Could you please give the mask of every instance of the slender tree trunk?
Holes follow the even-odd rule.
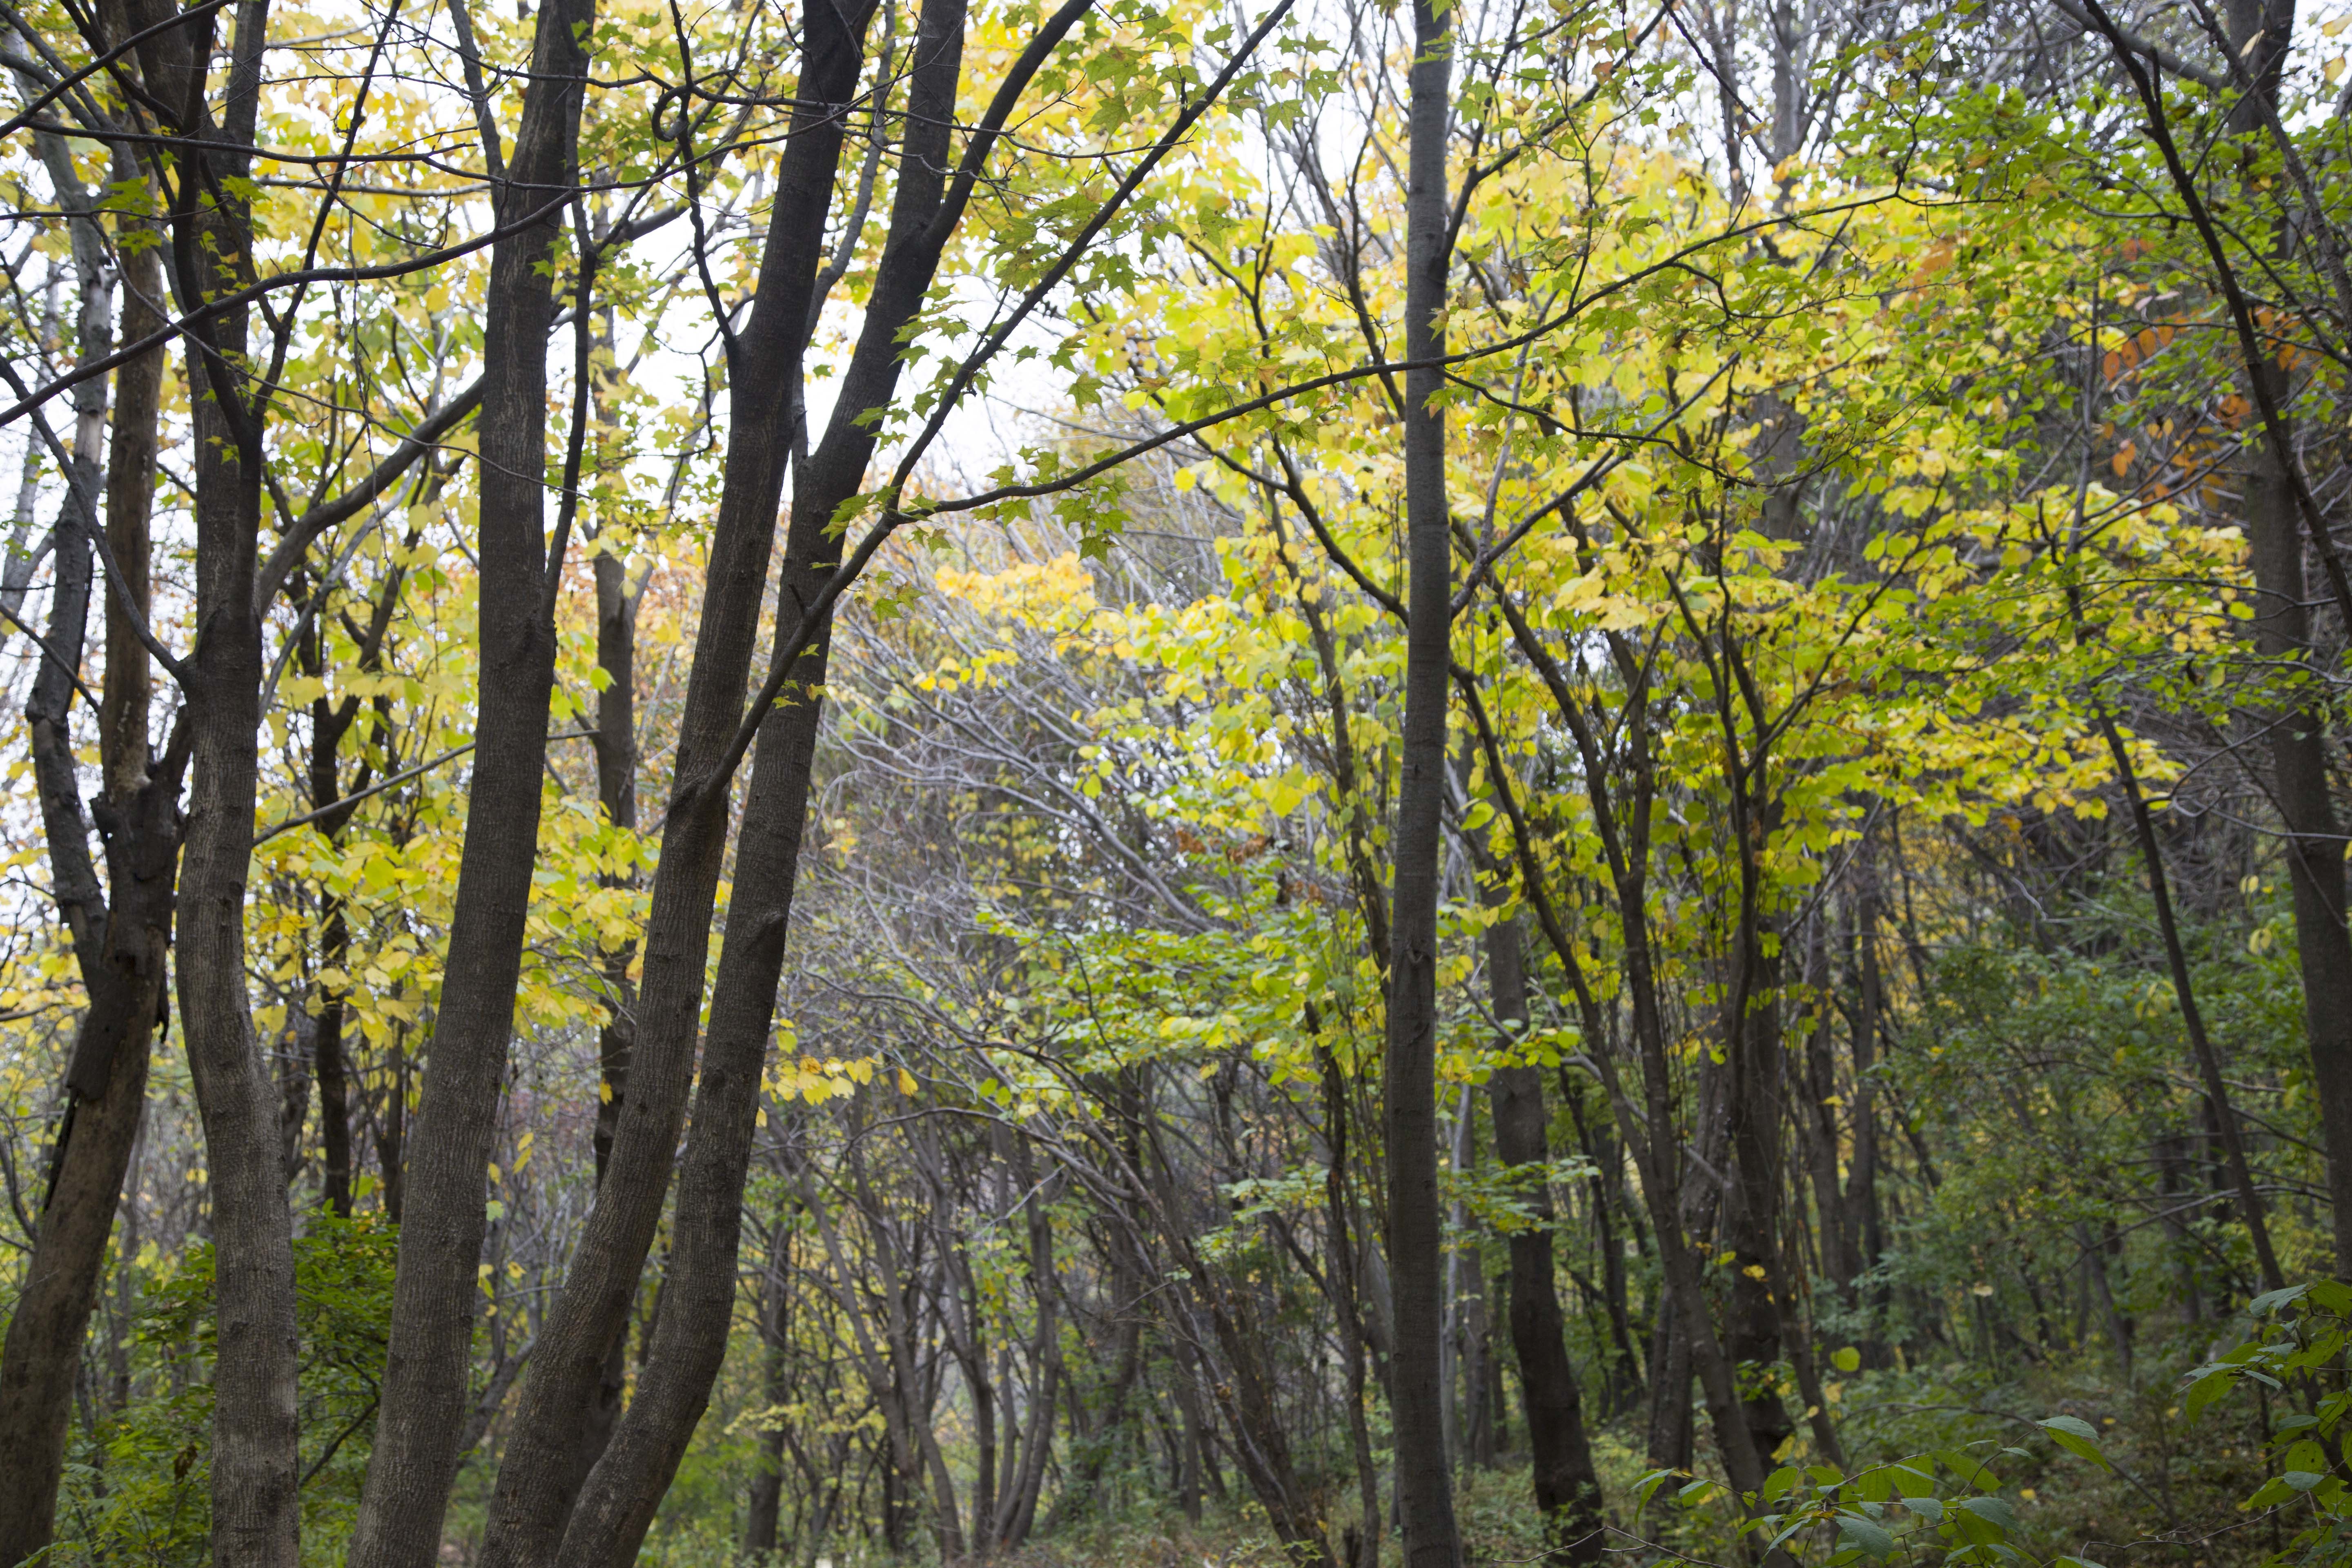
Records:
[[[1853,1148],[1847,1179],[1846,1205],[1859,1230],[1857,1260],[1865,1270],[1876,1270],[1885,1252],[1882,1208],[1877,1185],[1881,1157],[1877,1115],[1876,1055],[1884,1000],[1877,946],[1878,893],[1876,861],[1867,838],[1858,858],[1859,889],[1853,902],[1858,1009],[1850,1031],[1854,1097],[1853,1108]],[[1863,1297],[1871,1313],[1869,1333],[1862,1349],[1867,1364],[1876,1369],[1892,1363],[1883,1339],[1887,1289],[1879,1282]]]
[[[786,940],[818,736],[832,625],[827,614],[799,658],[787,696],[761,723],[736,855],[733,900],[714,985],[692,1124],[680,1173],[669,1280],[681,1295],[667,1317],[639,1390],[562,1541],[562,1563],[631,1563],[707,1402],[720,1364],[732,1300],[741,1194],[749,1161],[757,1095]],[[903,366],[904,335],[919,313],[971,186],[947,184],[949,141],[962,68],[965,0],[927,0],[919,16],[897,195],[864,321],[824,437],[800,467],[793,499],[777,626],[779,654],[842,561],[835,514],[862,487]],[[1087,10],[1091,0],[1071,0],[1042,24],[996,93],[999,104],[1013,101],[1048,54]],[[854,57],[839,86],[844,97],[857,79]],[[987,152],[978,139],[965,152],[967,167]],[[803,321],[814,301],[800,295]],[[838,128],[826,144],[837,159]],[[797,374],[797,337],[789,368]]]
[[[319,1090],[321,1128],[323,1194],[333,1215],[348,1218],[352,1211],[352,1176],[349,1089],[344,1043],[347,991],[341,985],[323,985],[315,1034],[315,1064]],[[347,963],[349,953],[348,915],[342,900],[330,896],[320,940],[320,962],[323,968],[340,970]]]
[[[158,458],[158,422],[166,356],[159,347],[117,368],[106,493],[106,535],[112,562],[121,575],[119,592],[143,618],[151,602],[151,521]],[[152,676],[149,652],[118,596],[108,596],[104,684],[101,689],[100,734],[106,797],[128,801],[145,786],[148,776]],[[118,244],[115,253],[121,278],[120,341],[128,343],[145,338],[163,325],[165,302],[162,257],[152,225],[123,225],[123,237],[149,240],[143,245]],[[115,183],[148,188],[144,174],[133,158],[118,152],[114,161]]]
[[[775,1219],[760,1300],[759,1330],[763,1352],[763,1395],[771,1407],[781,1407],[790,1395],[790,1215],[780,1213]],[[761,1434],[758,1468],[751,1489],[743,1545],[743,1552],[764,1568],[779,1545],[782,1474],[786,1431],[782,1418]]]
[[[823,6],[809,15],[793,117],[781,161],[752,316],[730,346],[732,427],[676,756],[672,805],[666,815],[646,932],[628,1080],[596,1202],[536,1347],[492,1500],[481,1568],[555,1562],[577,1493],[580,1434],[601,1389],[614,1341],[624,1332],[645,1261],[660,1220],[693,1070],[713,911],[727,835],[729,798],[706,777],[724,755],[740,719],[790,446],[791,387],[796,384],[847,107],[857,86],[870,0],[857,0],[846,12]],[[750,939],[753,924],[740,902],[730,912],[729,941]],[[635,1513],[636,1496],[604,1498],[615,1510],[606,1538]],[[739,894],[756,888],[738,869]]]
[[[1446,787],[1452,566],[1444,414],[1431,404],[1444,385],[1434,360],[1445,351],[1441,319],[1446,295],[1449,198],[1446,162],[1450,124],[1451,15],[1429,0],[1414,0],[1407,201],[1405,357],[1423,367],[1407,372],[1403,424],[1409,584],[1402,792],[1395,836],[1385,1085],[1391,1269],[1393,1277],[1395,1352],[1391,1376],[1402,1531],[1407,1568],[1459,1568],[1461,1555],[1444,1438],[1446,1391],[1441,1380],[1443,1261],[1435,1075],[1437,909],[1442,855],[1442,806]]]
[[[1784,1333],[1777,1236],[1783,1184],[1780,1154],[1782,1047],[1779,1025],[1780,967],[1762,919],[1751,916],[1741,925],[1739,962],[1751,978],[1735,984],[1733,1011],[1727,1020],[1732,1076],[1727,1099],[1734,1179],[1725,1195],[1723,1238],[1732,1254],[1726,1348],[1734,1363],[1770,1370],[1782,1359]],[[1784,1403],[1769,1381],[1752,1384],[1740,1403],[1758,1460],[1771,1460],[1794,1431]]]
[[[614,828],[632,833],[637,828],[635,702],[635,621],[639,600],[628,584],[626,560],[607,549],[594,555],[593,569],[597,610],[597,666],[608,679],[597,700],[597,731],[594,742],[599,803]],[[625,1091],[630,1048],[634,1033],[635,989],[628,977],[635,945],[628,942],[605,957],[606,1014],[599,1037],[600,1089],[593,1142],[596,1172],[600,1181],[606,1167]],[[633,883],[634,876],[623,876],[615,885]]]
[[[1795,1122],[1806,1158],[1817,1212],[1822,1268],[1849,1302],[1854,1299],[1855,1280],[1861,1272],[1856,1231],[1846,1205],[1840,1173],[1841,1135],[1837,1114],[1838,1103],[1850,1098],[1840,1094],[1835,1068],[1828,941],[1824,920],[1816,917],[1810,924],[1806,951],[1806,984],[1814,1016],[1806,1035],[1802,1104],[1796,1109]]]
[[[1622,1185],[1622,1150],[1604,1124],[1596,1133],[1581,1102],[1582,1078],[1572,1080],[1565,1065],[1559,1070],[1559,1087],[1578,1135],[1580,1149],[1593,1167],[1589,1182],[1601,1258],[1604,1300],[1618,1368],[1609,1380],[1608,1414],[1613,1415],[1640,1403],[1643,1387],[1643,1363],[1633,1336],[1623,1241],[1617,1232],[1616,1215],[1626,1201]]]
[[[609,551],[600,551],[593,561],[597,608],[597,662],[608,679],[598,697],[598,723],[594,747],[600,805],[613,827],[633,833],[636,827],[636,746],[635,722],[635,636],[638,598],[628,585],[625,561]],[[605,1016],[599,1033],[599,1096],[593,1142],[596,1180],[602,1184],[625,1096],[629,1061],[635,1037],[635,988],[629,976],[637,945],[628,942],[604,957]],[[607,1356],[601,1383],[583,1425],[576,1469],[583,1472],[603,1454],[619,1416],[627,1376],[625,1337],[615,1336]],[[635,885],[635,872],[606,878],[607,886]]]
[[[1586,1432],[1579,1387],[1566,1346],[1553,1258],[1554,1206],[1549,1179],[1549,1152],[1540,1070],[1531,1063],[1496,1068],[1489,1080],[1496,1156],[1531,1221],[1510,1234],[1509,1328],[1519,1371],[1529,1436],[1532,1485],[1553,1557],[1564,1562],[1598,1564],[1606,1557],[1601,1490]],[[1520,932],[1515,914],[1487,927],[1486,944],[1494,1013],[1511,1031],[1524,1033],[1529,1017]]]
[[[26,701],[37,797],[49,846],[54,886],[83,980],[88,1003],[68,1068],[64,1103],[34,1235],[0,1356],[0,1565],[24,1562],[49,1545],[84,1338],[103,1279],[106,1249],[143,1105],[152,1030],[160,1007],[178,838],[175,805],[184,752],[150,784],[145,653],[118,668],[110,658],[100,705],[101,791],[94,814],[106,833],[107,888],[91,862],[69,719],[94,589],[93,547],[107,384],[97,379],[78,387],[68,489],[53,539],[56,570],[47,646]],[[62,140],[44,133],[36,140],[69,222],[79,302],[76,357],[86,363],[108,352],[113,329],[102,237]],[[118,423],[115,453],[153,456],[155,404],[134,385]],[[137,544],[140,576],[121,585],[143,604],[146,510],[118,488],[109,489],[107,523]],[[109,600],[108,643],[126,635],[123,611]],[[152,354],[123,368],[128,383],[152,371]]]
[[[187,363],[195,455],[195,638],[184,685],[192,733],[192,780],[176,920],[179,1007],[205,1137],[215,1247],[216,1341],[212,1467],[213,1560],[221,1568],[294,1568],[299,1559],[297,1345],[290,1211],[279,1154],[278,1106],[253,1027],[246,980],[245,903],[257,783],[262,607],[256,601],[267,401],[244,373],[249,310],[237,306],[191,331]],[[267,0],[244,0],[236,9],[233,58],[221,121],[215,124],[204,97],[212,24],[158,32],[140,47],[150,93],[176,111],[180,129],[207,147],[175,171],[171,229],[174,293],[184,312],[251,279],[253,232],[242,184],[249,171],[268,10]],[[170,17],[162,0],[136,0],[130,20],[143,30]]]
[[[82,1342],[103,1275],[107,1244],[142,1113],[153,1027],[162,1011],[180,832],[176,801],[187,754],[184,729],[177,742],[128,798],[100,797],[96,809],[110,828],[107,854],[112,908],[99,900],[79,802],[43,777],[42,802],[52,837],[57,887],[83,900],[79,913],[98,944],[82,969],[89,1002],[68,1068],[67,1102],[34,1238],[0,1356],[0,1563],[15,1564],[48,1545]],[[89,543],[79,535],[59,549],[50,647],[78,653],[91,584]],[[36,730],[36,752],[57,755],[64,765],[38,769],[71,784],[62,714],[71,683],[45,667],[27,707]]]
[[[2126,745],[2113,718],[2101,707],[2096,715],[2128,805],[2156,912],[2175,994],[2210,1105],[2218,1125],[2229,1175],[2253,1247],[2265,1289],[2274,1291],[2284,1288],[2284,1278],[2270,1237],[2263,1203],[2250,1166],[2239,1121],[2197,1000],[2176,918],[2159,843]]]
[[[1652,1343],[1650,1393],[1645,1452],[1649,1466],[1681,1472],[1692,1468],[1694,1438],[1691,1397],[1692,1363],[1689,1339],[1682,1331],[1680,1308],[1669,1280],[1659,1296]]]
[[[2257,653],[2295,682],[2289,708],[2259,715],[2272,754],[2273,796],[2284,826],[2306,1034],[2327,1162],[2338,1275],[2352,1279],[2352,937],[2347,937],[2344,837],[2329,787],[2326,756],[2329,725],[2324,706],[2314,697],[2313,636],[2305,568],[2305,545],[2288,479],[2266,447],[2251,456],[2242,505],[2258,599],[2252,626]],[[2273,365],[2256,371],[2284,381]]]
[[[446,972],[410,1149],[391,1329],[376,1433],[348,1561],[356,1568],[427,1568],[436,1561],[466,1410],[489,1161],[509,1047],[536,851],[555,647],[552,611],[560,558],[551,560],[544,529],[548,336],[553,310],[553,258],[564,215],[558,197],[574,184],[594,0],[547,0],[539,13],[528,89],[509,174],[493,198],[502,225],[531,224],[494,245],[485,308],[484,385],[479,415],[478,738]]]
[[[1344,1568],[1378,1568],[1381,1527],[1379,1479],[1367,1412],[1367,1354],[1358,1295],[1354,1235],[1354,1203],[1349,1187],[1349,1142],[1346,1088],[1336,1054],[1325,1044],[1318,1048],[1325,1115],[1325,1139],[1329,1151],[1325,1190],[1329,1276],[1341,1342],[1350,1449],[1356,1471],[1360,1521]],[[1188,1441],[1198,1443],[1197,1416],[1192,1405],[1187,1405]],[[1309,1030],[1320,1037],[1320,1020],[1310,1011]]]
[[[1009,1496],[998,1508],[992,1538],[1002,1550],[1018,1552],[1025,1543],[1033,1526],[1055,1428],[1054,1412],[1064,1374],[1055,1300],[1058,1297],[1049,1211],[1045,1198],[1029,1176],[1027,1152],[1023,1149],[1013,1165],[1022,1189],[1032,1194],[1027,1203],[1031,1248],[1030,1275],[1036,1320],[1028,1355],[1031,1372],[1028,1426],[1017,1471],[1011,1474]]]

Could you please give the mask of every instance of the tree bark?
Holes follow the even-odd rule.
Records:
[[[2197,998],[2174,911],[2169,885],[2152,817],[2137,779],[2125,742],[2112,717],[2101,707],[2096,716],[2127,803],[2158,921],[2175,994],[2210,1106],[2218,1126],[2229,1175],[2254,1249],[2265,1291],[2284,1289],[2285,1281],[2268,1231],[2263,1205],[2251,1169],[2240,1124]]]
[[[646,933],[627,1082],[597,1199],[537,1344],[492,1500],[482,1568],[553,1562],[578,1496],[580,1438],[626,1317],[663,1209],[693,1068],[712,918],[728,829],[728,793],[707,777],[725,754],[740,718],[790,446],[790,416],[847,110],[857,86],[871,0],[855,0],[847,11],[822,6],[809,15],[794,112],[781,160],[751,319],[728,344],[733,420],[675,763],[672,805],[666,814]],[[618,1530],[637,1500],[631,1497],[613,1518]],[[755,890],[739,866],[738,890]]]
[[[1580,1394],[1567,1350],[1554,1269],[1552,1229],[1556,1215],[1549,1178],[1549,1154],[1540,1069],[1530,1063],[1496,1068],[1489,1081],[1496,1158],[1532,1220],[1509,1235],[1509,1331],[1520,1373],[1531,1456],[1530,1478],[1552,1555],[1564,1562],[1598,1564],[1606,1557],[1601,1491],[1583,1418]],[[1517,918],[1514,913],[1487,927],[1486,945],[1494,1014],[1508,1029],[1523,1034],[1528,1020],[1526,978]]]
[[[1875,1063],[1884,1001],[1877,942],[1878,897],[1877,868],[1871,839],[1866,837],[1857,859],[1858,889],[1853,901],[1853,953],[1857,982],[1857,1011],[1851,1026],[1853,1144],[1845,1193],[1846,1207],[1858,1231],[1856,1260],[1864,1270],[1876,1270],[1884,1253],[1884,1222],[1877,1186],[1880,1155]],[[1887,1291],[1880,1282],[1861,1297],[1870,1312],[1868,1334],[1861,1349],[1867,1365],[1876,1370],[1892,1363],[1883,1336]]]
[[[1329,1154],[1325,1187],[1329,1279],[1341,1346],[1350,1450],[1356,1473],[1360,1521],[1343,1568],[1378,1568],[1381,1524],[1379,1479],[1367,1412],[1367,1347],[1356,1283],[1355,1206],[1350,1189],[1349,1118],[1346,1088],[1335,1051],[1318,1040],[1318,1070],[1321,1074],[1326,1142]],[[1195,1408],[1187,1404],[1188,1441],[1197,1442]],[[1309,1031],[1320,1037],[1321,1022],[1311,1007],[1307,1015]]]
[[[2250,458],[2242,510],[2258,601],[2252,625],[2256,651],[2294,685],[2284,705],[2256,716],[2269,741],[2273,799],[2287,835],[2287,856],[2306,1036],[2326,1153],[2337,1273],[2352,1279],[2352,936],[2347,936],[2344,840],[2327,775],[2328,719],[2315,693],[2313,628],[2307,601],[2305,548],[2289,479],[2267,448],[2257,447]],[[2284,380],[2273,365],[2262,365],[2253,373]]]
[[[257,783],[262,607],[256,602],[267,403],[244,374],[249,310],[240,305],[190,331],[187,366],[195,452],[195,637],[184,680],[193,771],[176,920],[178,1002],[205,1138],[215,1248],[216,1344],[212,1468],[212,1557],[218,1568],[296,1568],[299,1560],[297,1341],[290,1211],[279,1153],[278,1105],[253,1029],[246,981],[244,911]],[[213,21],[157,32],[139,47],[148,90],[205,150],[176,166],[170,225],[173,289],[184,312],[252,279],[252,226],[242,183],[249,174],[268,0],[242,0],[222,116],[216,124],[205,98]],[[130,21],[143,30],[171,18],[163,0],[133,0]]]
[[[0,1565],[24,1562],[49,1545],[81,1348],[103,1276],[106,1249],[142,1116],[153,1028],[162,1010],[180,836],[177,799],[187,756],[184,727],[152,769],[145,728],[146,693],[123,689],[146,679],[145,661],[109,668],[100,708],[139,716],[139,725],[101,726],[101,794],[93,809],[102,832],[111,906],[101,892],[89,854],[87,824],[76,792],[67,715],[74,687],[65,658],[79,660],[93,582],[89,512],[96,483],[96,450],[81,445],[60,531],[48,646],[60,657],[43,660],[28,702],[40,801],[50,843],[54,880],[76,942],[88,1003],[67,1072],[66,1104],[34,1240],[0,1353]],[[155,403],[117,402],[117,450],[138,450],[142,435],[152,461]],[[113,492],[109,521],[140,546],[132,557],[144,567],[146,513]],[[143,606],[148,584],[124,563],[129,597]],[[122,632],[123,608],[109,597],[109,642]],[[136,773],[120,752],[135,745]]]
[[[554,658],[554,580],[562,568],[544,534],[548,336],[553,310],[553,261],[563,213],[549,205],[573,184],[595,0],[548,0],[538,15],[530,79],[508,179],[495,188],[493,205],[503,226],[542,216],[494,245],[485,309],[483,395],[479,414],[477,743],[446,966],[408,1159],[391,1329],[376,1433],[349,1556],[352,1568],[428,1568],[436,1563],[466,1414],[488,1165],[510,1036],[536,852]]]
[[[1405,358],[1422,367],[1407,372],[1403,421],[1408,602],[1400,807],[1395,835],[1388,984],[1385,1123],[1395,1352],[1391,1376],[1401,1522],[1406,1568],[1460,1568],[1461,1548],[1453,1509],[1441,1367],[1443,1265],[1435,1069],[1437,921],[1447,753],[1452,565],[1444,414],[1431,403],[1444,389],[1442,371],[1433,362],[1445,351],[1442,318],[1448,269],[1451,15],[1429,0],[1414,0],[1407,198]]]
[[[0,1563],[17,1564],[49,1545],[84,1338],[102,1279],[105,1251],[140,1116],[161,974],[161,942],[151,965],[140,963],[156,930],[152,891],[130,883],[109,839],[116,907],[111,910],[91,858],[69,722],[93,587],[93,548],[106,403],[102,378],[76,388],[74,443],[65,477],[68,486],[53,534],[55,574],[47,645],[26,701],[36,784],[58,905],[84,984],[87,1005],[68,1067],[63,1104],[28,1260],[0,1352]],[[62,139],[38,132],[36,143],[68,221],[78,300],[76,360],[86,364],[108,353],[114,325],[102,238]],[[139,781],[120,803],[101,797],[97,814],[102,825],[132,803],[144,781],[147,750],[142,721],[137,758]],[[110,745],[104,747],[100,776],[110,786],[129,773]],[[161,930],[168,932],[170,881],[167,868]]]
[[[1783,1049],[1780,1027],[1780,965],[1764,920],[1752,912],[1742,919],[1735,961],[1747,973],[1733,985],[1733,1000],[1726,1020],[1731,1069],[1727,1098],[1733,1179],[1724,1199],[1723,1240],[1732,1256],[1725,1341],[1728,1355],[1736,1365],[1771,1369],[1782,1359],[1784,1331],[1778,1232],[1783,1181],[1781,1152]],[[1758,1461],[1772,1460],[1795,1430],[1778,1389],[1759,1380],[1747,1390],[1740,1407]]]

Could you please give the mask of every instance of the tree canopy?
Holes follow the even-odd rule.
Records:
[[[0,574],[0,1564],[213,1563],[221,1568],[787,1564],[2029,1563],[2038,1568],[2352,1563],[2352,952],[2345,886],[2352,805],[2352,12],[2210,0],[1635,1],[827,0],[819,3],[38,0],[0,9],[0,445],[20,467]]]

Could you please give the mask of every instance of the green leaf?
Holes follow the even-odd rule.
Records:
[[[2006,1499],[1995,1495],[1979,1495],[1958,1500],[1957,1506],[2008,1532],[2015,1532],[2020,1527],[2012,1508]]]
[[[1999,1479],[1983,1461],[1965,1449],[1948,1449],[1937,1452],[1934,1457],[1965,1483],[1981,1491],[1992,1490],[1999,1486]]]
[[[2096,1445],[2096,1431],[2085,1421],[2073,1415],[2059,1415],[2043,1419],[2036,1424],[2062,1447],[2079,1458],[2085,1458],[2111,1470],[2115,1468]]]
[[[1834,1368],[1843,1373],[1852,1373],[1860,1370],[1861,1357],[1858,1348],[1849,1346],[1834,1351],[1830,1358]]]
[[[1882,1526],[1860,1515],[1842,1514],[1839,1520],[1841,1542],[1845,1546],[1858,1549],[1874,1560],[1884,1560],[1892,1556],[1897,1548],[1895,1537]]]
[[[2253,1299],[2249,1304],[2248,1312],[2256,1317],[2267,1316],[2305,1295],[2311,1288],[2307,1283],[2265,1292]]]
[[[2192,1417],[2229,1391],[2234,1381],[2235,1368],[2219,1364],[2211,1364],[2189,1373],[2189,1384],[2183,1401],[2183,1408],[2186,1415]]]

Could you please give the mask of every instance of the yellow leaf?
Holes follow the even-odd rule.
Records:
[[[898,1073],[898,1086],[903,1096],[913,1097],[918,1091],[917,1079],[902,1067]]]

